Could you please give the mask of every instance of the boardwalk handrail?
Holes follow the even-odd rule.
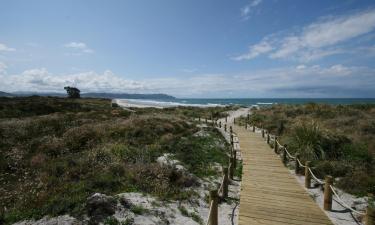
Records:
[[[211,222],[210,220],[212,211],[213,204],[213,201],[210,201],[210,205],[209,209],[208,218],[206,225],[210,225],[210,221]]]
[[[330,185],[330,189],[331,189],[333,193],[336,197],[338,200],[338,201],[340,204],[341,205],[345,208],[353,212],[363,216],[367,214],[358,211],[347,205],[340,197],[337,193],[334,187],[335,186]]]
[[[228,168],[223,168],[224,175],[222,177],[219,189],[214,191],[210,192],[210,197],[213,192],[214,192],[216,197],[227,198],[228,192],[229,179],[228,172]],[[231,155],[230,162],[228,166],[230,169],[231,173],[230,177],[232,178],[235,165],[236,157],[234,154],[236,154],[236,150],[234,150],[234,145],[235,143],[239,143],[238,138],[236,142],[234,139],[232,127],[231,125],[229,133],[226,128],[227,128],[227,124],[225,122],[224,127],[224,132],[230,134],[230,142],[232,146],[231,151]],[[218,208],[217,199],[211,199],[209,203],[210,205],[206,225],[217,225],[218,223],[217,212]],[[209,120],[205,119],[205,123],[207,123],[211,122],[213,126],[217,125],[220,130],[222,128],[221,120],[219,124],[215,123],[218,121],[213,122],[213,120]],[[216,211],[216,215],[213,215],[213,211]],[[215,218],[212,217],[217,217]]]
[[[323,184],[329,185],[329,187],[327,191],[325,187],[324,194],[324,198],[328,198],[330,199],[329,205],[330,204],[331,206],[332,202],[332,196],[331,191],[337,199],[338,203],[345,208],[355,213],[364,216],[364,215],[368,218],[373,216],[369,215],[369,214],[373,212],[368,208],[368,212],[366,213],[361,212],[354,209],[344,202],[337,193],[336,189],[335,188],[332,184],[328,183],[328,184],[320,179],[313,173],[312,168],[309,167],[308,164],[304,165],[301,162],[298,157],[291,155],[289,151],[287,150],[286,146],[280,144],[276,137],[278,137],[276,135],[272,135],[269,131],[264,129],[265,128],[260,128],[262,129],[262,133],[266,131],[268,138],[267,140],[272,140],[277,147],[283,149],[288,157],[292,160],[295,160],[299,167],[305,168],[314,180],[320,185],[325,185]],[[253,128],[253,132],[255,132],[255,125],[253,125],[254,129]],[[324,202],[327,203],[327,200],[325,199]],[[265,138],[263,135],[261,136]],[[245,126],[248,127],[248,125]],[[328,197],[325,196],[327,195]]]

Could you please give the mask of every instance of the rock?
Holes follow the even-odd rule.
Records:
[[[97,224],[102,221],[109,216],[113,215],[115,213],[117,201],[112,197],[104,194],[96,193],[95,194],[88,198],[86,203],[86,207],[88,215],[90,218],[90,224]]]
[[[27,220],[13,224],[14,225],[79,225],[83,224],[76,219],[68,215],[61,215],[63,216],[54,217],[52,218],[47,216],[42,218],[42,219],[35,221],[31,220]]]

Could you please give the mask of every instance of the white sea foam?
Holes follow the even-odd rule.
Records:
[[[225,105],[221,104],[214,104],[210,103],[204,104],[192,104],[176,102],[168,101],[147,100],[139,99],[115,99],[114,101],[121,106],[125,107],[144,108],[152,107],[157,108],[162,108],[177,107],[181,106],[188,107],[225,107]]]

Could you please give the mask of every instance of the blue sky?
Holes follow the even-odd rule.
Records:
[[[312,1],[290,0],[170,0],[149,1],[144,0],[90,1],[75,0],[53,1],[0,0],[0,91],[64,91],[62,87],[66,85],[75,85],[84,92],[94,91],[144,93],[162,92],[180,97],[366,97],[375,97],[375,2],[362,0],[316,0]]]

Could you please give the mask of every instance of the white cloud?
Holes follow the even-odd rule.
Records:
[[[94,50],[93,50],[86,45],[88,44],[81,42],[71,42],[64,45],[64,47],[68,48],[73,49],[82,53],[90,53],[88,54],[94,53]],[[76,55],[77,55],[77,52],[73,53]],[[78,54],[79,56],[79,53]]]
[[[367,67],[352,67],[340,64],[325,66],[316,65],[310,66],[302,64],[296,66],[273,68],[235,74],[193,74],[189,76],[167,77],[155,79],[133,80],[126,79],[108,70],[101,73],[92,71],[68,74],[53,74],[44,68],[31,69],[17,75],[0,75],[0,79],[5,82],[0,82],[0,90],[9,92],[16,91],[63,92],[63,86],[77,86],[83,92],[119,92],[142,93],[165,93],[181,97],[276,97],[375,97],[375,70]]]
[[[250,18],[250,14],[252,13],[254,8],[260,4],[263,0],[252,0],[249,4],[245,5],[240,11],[241,11],[241,18],[245,20],[248,20]]]
[[[7,65],[5,63],[1,62],[0,63],[0,74],[6,74]]]
[[[16,75],[7,75],[3,77],[4,82],[0,83],[0,90],[11,91],[31,91],[50,92],[48,91],[57,92],[62,92],[64,86],[76,86],[84,92],[94,91],[105,92],[136,92],[144,89],[144,85],[140,82],[125,79],[113,73],[109,70],[105,71],[101,74],[92,71],[79,73],[58,75],[50,73],[46,68],[39,68],[35,69],[27,70],[20,74]]]
[[[3,51],[8,51],[8,52],[12,51],[16,51],[16,49],[15,48],[11,48],[7,46],[4,44],[0,43],[0,52]]]
[[[267,41],[263,41],[259,43],[249,47],[249,52],[245,54],[235,57],[233,57],[233,59],[239,61],[239,60],[243,60],[252,59],[262,54],[270,52],[273,48],[270,43],[267,42]]]
[[[366,11],[358,12],[354,14],[342,16],[325,18],[311,24],[303,28],[298,32],[281,36],[274,34],[268,38],[274,49],[272,52],[267,51],[262,54],[269,53],[269,58],[280,58],[285,59],[287,58],[296,59],[300,61],[311,61],[328,56],[346,52],[336,46],[357,37],[359,37],[375,30],[375,10],[368,10]],[[262,43],[264,39],[260,42]]]

